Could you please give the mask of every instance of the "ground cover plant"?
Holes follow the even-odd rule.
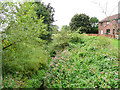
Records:
[[[95,36],[90,37],[84,34],[72,33],[66,34],[68,34],[67,38],[68,42],[64,41],[67,43],[67,47],[62,40],[62,42],[59,46],[58,43],[59,49],[53,47],[56,47],[56,45],[57,44],[53,44],[59,41],[57,40],[53,41],[51,45],[53,45],[51,49],[55,51],[55,53],[52,57],[50,52],[47,53],[50,54],[49,55],[46,62],[47,65],[40,69],[37,69],[37,73],[33,73],[35,71],[30,71],[31,73],[28,73],[28,76],[23,76],[25,75],[20,72],[16,72],[11,78],[11,74],[4,75],[3,80],[4,89],[5,88],[11,88],[9,87],[16,88],[30,88],[39,88],[43,83],[44,80],[44,87],[51,88],[118,88],[118,48],[114,47],[111,42],[111,39],[103,37],[99,37]],[[44,47],[48,47],[48,51],[51,46],[47,46],[47,45]],[[65,47],[60,48],[60,47],[61,45]],[[12,82],[9,82],[9,80],[12,80]],[[24,70],[29,70],[28,68]],[[39,49],[37,50],[41,52]],[[35,55],[30,54],[33,56]],[[60,36],[56,37],[59,38],[59,37]],[[36,62],[35,66],[37,64]],[[38,53],[37,51],[36,54]]]
[[[63,50],[61,51],[57,51],[55,57],[52,57],[52,61],[50,63],[49,68],[45,77],[46,87],[51,88],[114,88],[118,88],[118,58],[117,49],[113,48],[109,48],[111,47],[110,41],[108,38],[100,37],[101,38],[95,37],[90,37],[83,35],[78,35],[83,37],[83,41],[82,43],[78,41],[77,43],[73,43],[69,42],[69,43],[71,46],[72,47],[67,47]]]

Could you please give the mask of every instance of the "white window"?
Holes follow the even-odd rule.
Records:
[[[103,30],[101,30],[101,34],[103,34]]]
[[[111,22],[107,21],[107,25],[109,25],[109,23]]]

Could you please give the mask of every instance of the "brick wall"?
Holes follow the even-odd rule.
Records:
[[[86,34],[89,36],[98,36],[98,34]]]
[[[98,34],[100,35],[97,36],[103,36],[111,38],[115,38],[115,35],[109,35],[111,34],[105,35]]]
[[[107,22],[103,22],[103,25],[101,26],[101,22],[99,23],[99,28],[98,29],[99,29],[98,34],[101,34],[101,30],[103,30],[103,34],[106,33],[106,29],[110,29],[110,34],[113,34],[113,29],[115,29],[115,32],[117,32],[116,28],[115,27],[114,25],[116,25],[118,29],[120,27],[117,22],[118,22],[117,20],[110,21],[110,23],[107,25]],[[113,24],[115,24],[113,25]]]
[[[109,35],[111,34],[106,35],[102,34],[104,35],[100,34],[86,34],[89,36],[102,36],[111,38],[115,38],[115,35]]]

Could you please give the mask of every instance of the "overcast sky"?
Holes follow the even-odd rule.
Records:
[[[61,28],[64,25],[69,25],[70,22],[72,17],[76,14],[80,14],[83,13],[91,17],[96,17],[100,20],[104,19],[106,16],[104,12],[103,14],[103,10],[106,11],[107,11],[107,16],[113,15],[118,13],[118,3],[120,0],[40,0],[46,4],[51,3],[51,6],[55,9],[55,13],[54,17],[56,21],[52,24],[57,25]],[[8,0],[11,1],[25,1],[27,0]],[[33,0],[29,0],[27,1],[32,1]]]
[[[78,13],[79,14],[84,13],[89,16],[92,17],[96,17],[100,20],[104,19],[106,16],[102,11],[102,7],[104,11],[105,9],[106,11],[106,5],[107,7],[107,16],[113,15],[118,13],[118,3],[120,0],[42,0],[42,2],[44,2],[46,4],[51,3],[51,6],[55,8],[55,13],[54,17],[56,21],[57,19],[57,21],[53,23],[57,25],[61,28],[62,25],[69,25],[69,23],[71,19],[74,15]]]

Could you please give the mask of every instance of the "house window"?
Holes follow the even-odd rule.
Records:
[[[115,29],[113,29],[113,34],[115,34]]]
[[[107,21],[107,25],[109,25],[109,23],[111,22]]]
[[[120,23],[120,19],[118,19],[118,23]]]
[[[101,34],[103,34],[103,30],[101,30]]]
[[[110,29],[106,29],[106,34],[110,34]]]
[[[103,24],[103,22],[101,22],[101,27]]]

